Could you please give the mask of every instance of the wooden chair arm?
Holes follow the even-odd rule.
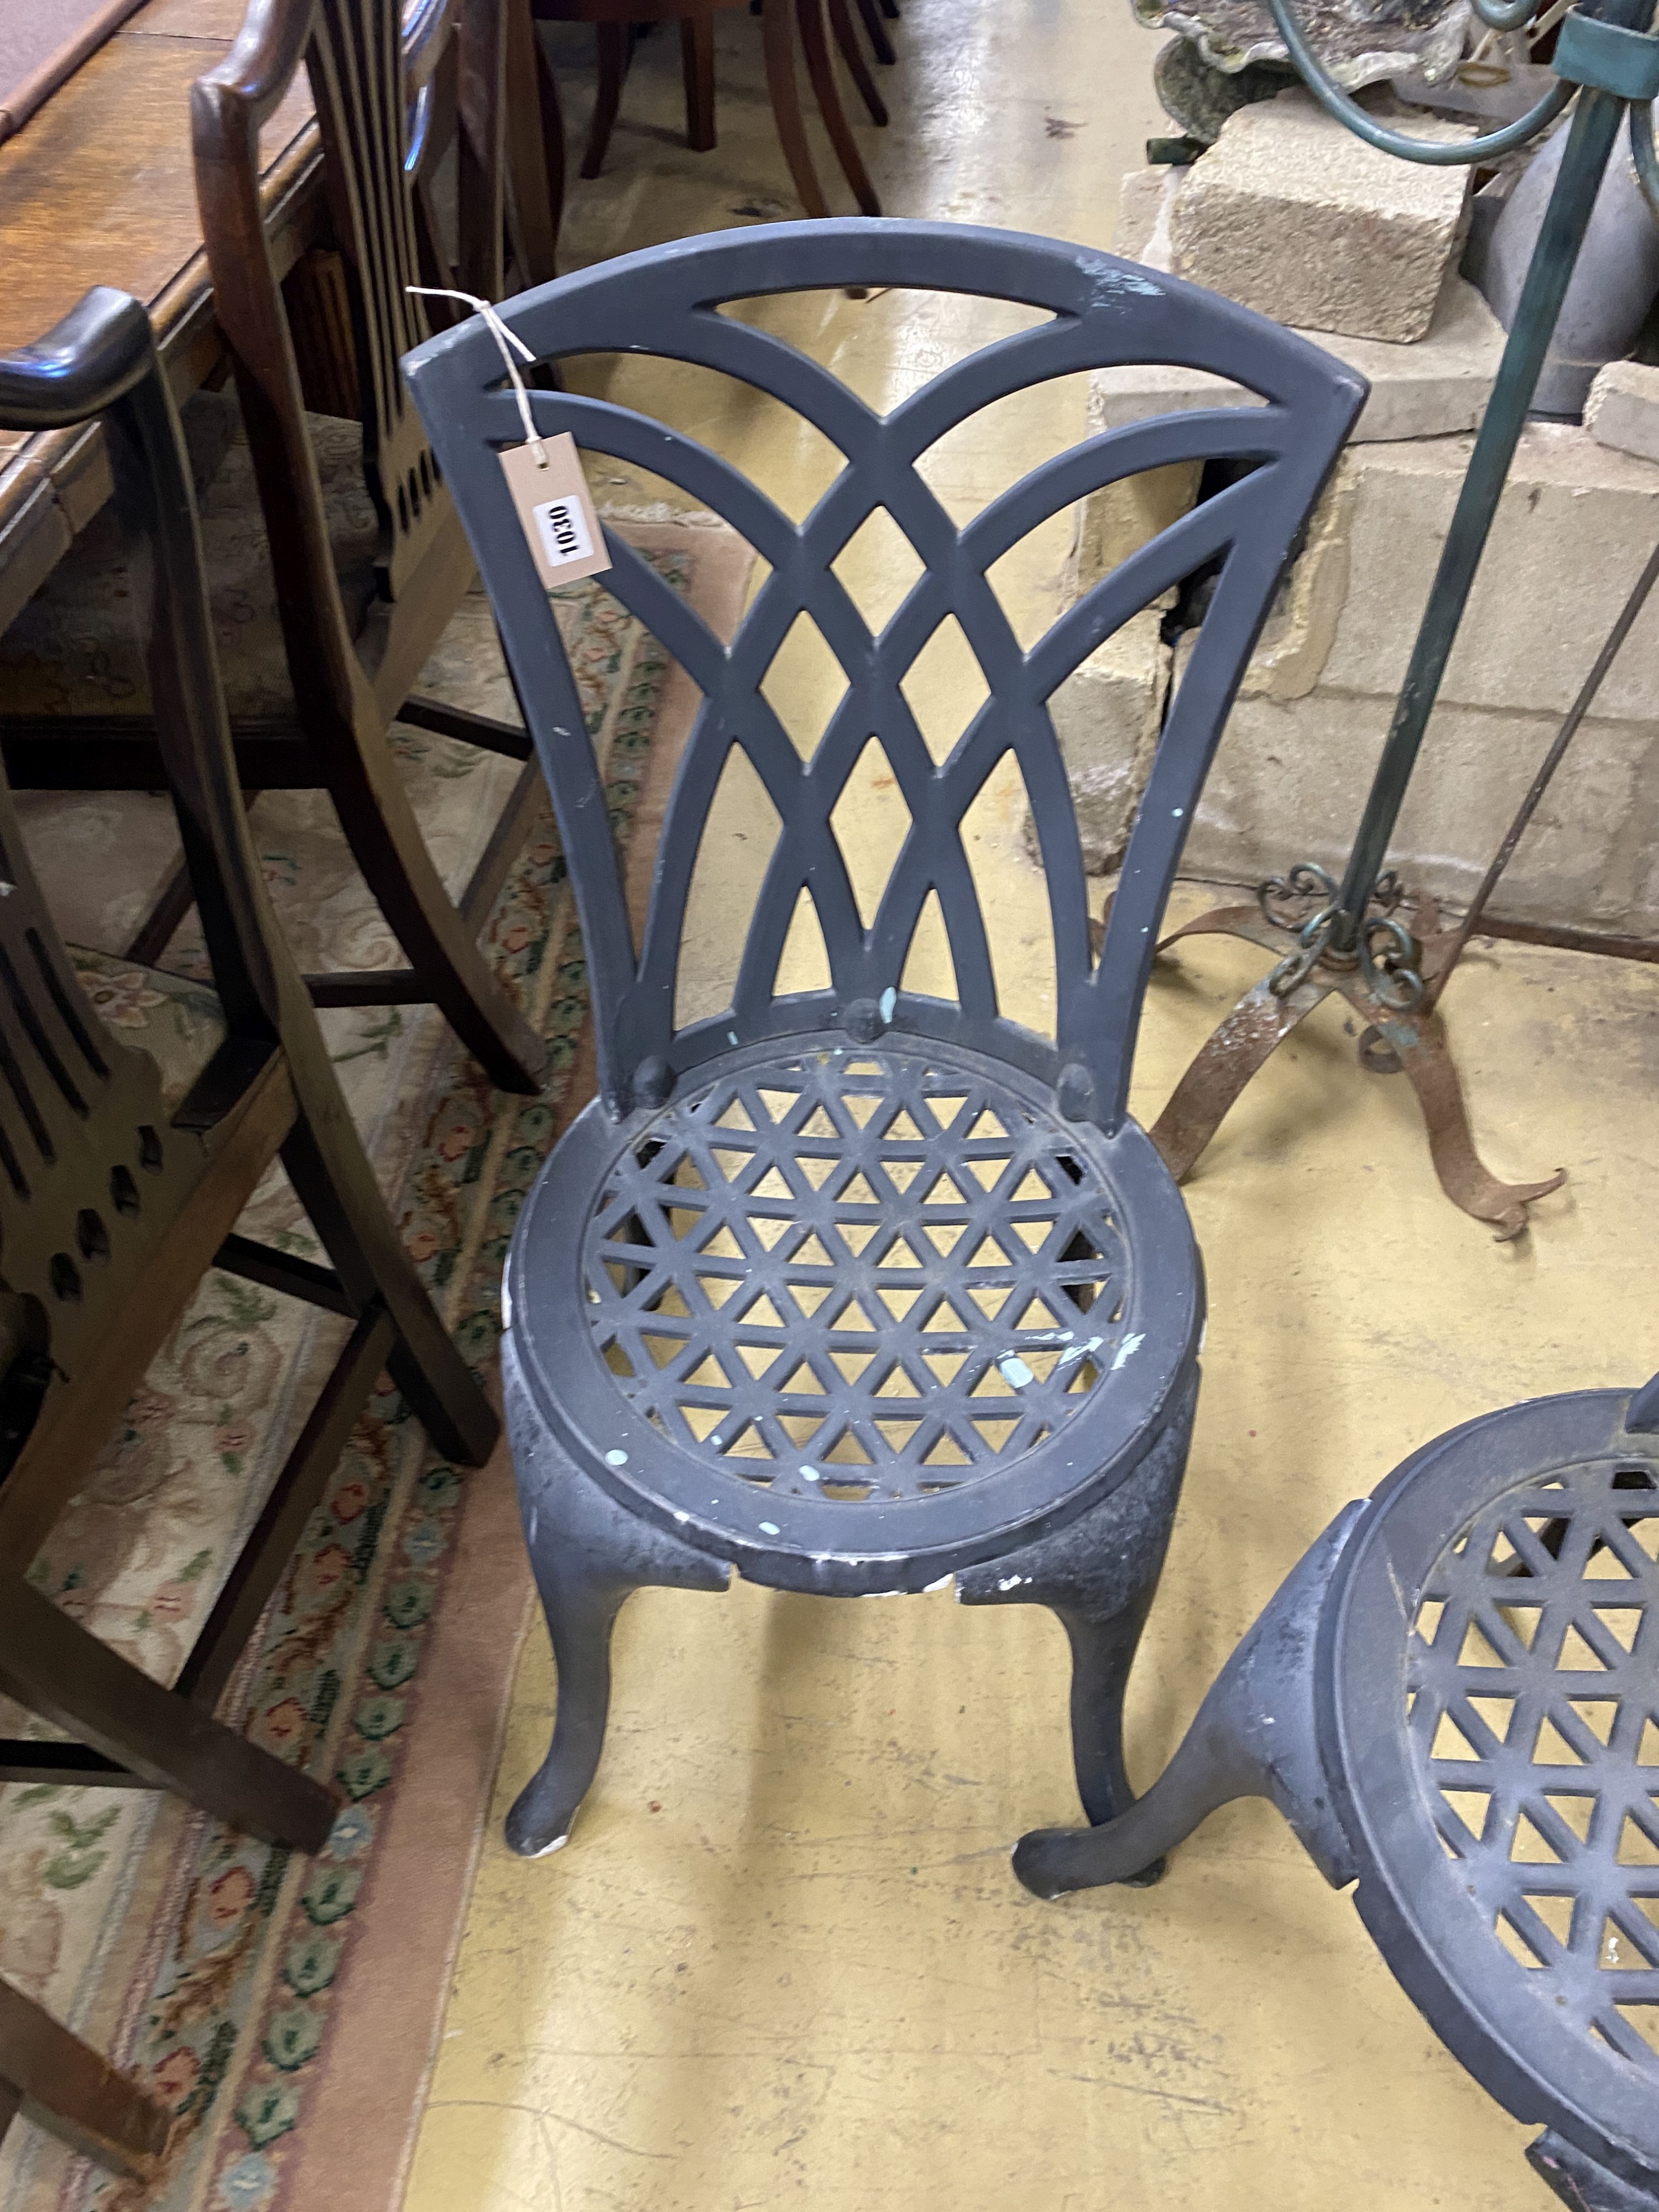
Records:
[[[124,293],[102,286],[90,289],[76,307],[42,337],[0,358],[0,428],[28,431],[65,427],[106,411],[144,377],[154,358],[155,346],[149,319],[137,301]]]

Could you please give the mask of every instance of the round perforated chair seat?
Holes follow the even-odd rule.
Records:
[[[838,1591],[914,1588],[1070,1520],[1139,1465],[1193,1367],[1203,1311],[1200,1264],[1184,1209],[1165,1167],[1133,1123],[1112,1138],[1055,1114],[1051,1088],[981,1055],[916,1039],[862,1048],[836,1035],[735,1053],[698,1072],[667,1105],[615,1123],[593,1106],[568,1133],[536,1186],[515,1235],[507,1280],[514,1348],[538,1411],[574,1462],[629,1506],[763,1583]]]
[[[1325,1628],[1329,1664],[1319,1670],[1324,1759],[1359,1865],[1357,1905],[1395,1972],[1456,2055],[1518,2116],[1547,2119],[1563,2136],[1647,2187],[1659,2167],[1659,1438],[1624,1433],[1625,1393],[1594,1392],[1538,1401],[1494,1414],[1437,1440],[1401,1468],[1376,1497],[1340,1567]]]

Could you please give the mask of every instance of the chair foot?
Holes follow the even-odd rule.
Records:
[[[1057,1603],[1054,1607],[1067,1633],[1073,1660],[1071,1711],[1074,1765],[1080,1800],[1091,1825],[1097,1826],[1125,1812],[1134,1800],[1122,1753],[1122,1714],[1130,1673],[1153,1596],[1164,1553],[1160,1546],[1152,1577],[1131,1602],[1105,1619]]]
[[[562,1847],[597,1771],[604,1744],[611,1690],[611,1642],[616,1618],[635,1589],[650,1586],[723,1591],[730,1581],[730,1565],[677,1541],[623,1508],[568,1462],[538,1417],[520,1376],[510,1332],[502,1338],[503,1392],[526,1539],[553,1647],[557,1674],[556,1717],[550,1749],[539,1770],[515,1800],[504,1825],[507,1846],[520,1856],[543,1856]]]
[[[1210,1812],[1241,1796],[1262,1795],[1274,1801],[1328,1880],[1338,1887],[1355,1878],[1351,1850],[1338,1823],[1319,1759],[1315,1714],[1315,1646],[1320,1613],[1343,1548],[1368,1507],[1362,1501],[1348,1506],[1303,1559],[1230,1658],[1167,1768],[1152,1789],[1119,1816],[1091,1829],[1036,1831],[1022,1838],[1012,1856],[1016,1876],[1030,1892],[1048,1900],[1078,1888],[1155,1881],[1165,1855],[1194,1830]]]
[[[769,98],[779,141],[805,216],[820,220],[829,214],[828,205],[816,172],[806,134],[794,64],[793,0],[773,0],[762,10],[763,48]]]
[[[611,1685],[611,1644],[615,1620],[632,1589],[605,1582],[585,1583],[578,1574],[545,1572],[538,1561],[538,1582],[553,1645],[557,1676],[556,1718],[550,1748],[541,1767],[518,1796],[507,1817],[504,1832],[509,1849],[522,1857],[545,1856],[562,1847],[599,1768],[608,1714]]]
[[[9,1982],[0,1979],[0,2137],[18,2111],[73,2148],[145,2185],[156,2181],[170,2149],[174,2130],[173,2114]]]
[[[1074,1765],[1080,1799],[1091,1824],[1109,1823],[1135,1802],[1124,1764],[1121,1729],[1124,1699],[1136,1650],[1156,1590],[1184,1472],[1198,1391],[1195,1372],[1164,1430],[1133,1475],[1104,1501],[1054,1534],[957,1576],[957,1596],[964,1603],[1041,1603],[1054,1610],[1066,1630],[1073,1661],[1070,1708]]]
[[[1659,2176],[1649,2185],[1638,2185],[1625,2179],[1549,2129],[1527,2147],[1526,2158],[1553,2192],[1575,2212],[1655,2212],[1659,2206]]]

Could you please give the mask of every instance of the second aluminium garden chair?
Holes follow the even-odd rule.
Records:
[[[1639,1391],[1588,1390],[1506,1407],[1440,1437],[1411,1456],[1366,1500],[1348,1504],[1290,1576],[1224,1668],[1164,1776],[1121,1819],[1089,1832],[1036,1832],[1018,1844],[1015,1870],[1041,1896],[1144,1877],[1215,1808],[1247,1794],[1271,1797],[1328,1881],[1346,1888],[1391,1971],[1455,2056],[1516,2118],[1543,2128],[1527,2152],[1537,2172],[1574,2212],[1659,2212],[1659,1375]]]
[[[605,264],[513,300],[502,318],[540,362],[597,351],[653,354],[723,372],[790,406],[838,448],[844,465],[802,524],[698,441],[601,398],[531,392],[537,428],[670,478],[742,534],[770,568],[729,645],[714,637],[655,568],[613,532],[606,580],[704,694],[669,805],[639,947],[570,668],[497,458],[525,436],[495,335],[477,319],[408,356],[408,380],[476,553],[556,805],[585,933],[601,1092],[560,1143],[517,1223],[504,1288],[506,1393],[526,1528],[558,1662],[558,1719],[549,1757],[508,1817],[512,1846],[533,1854],[563,1842],[600,1756],[614,1616],[638,1585],[720,1589],[734,1571],[770,1587],[836,1595],[921,1590],[950,1577],[964,1601],[1048,1605],[1070,1634],[1076,1771],[1091,1820],[1128,1803],[1119,1734],[1123,1686],[1164,1552],[1191,1432],[1204,1305],[1199,1257],[1176,1188],[1126,1105],[1130,1062],[1160,915],[1211,754],[1279,577],[1365,393],[1352,372],[1253,313],[1094,249],[967,227],[854,219],[696,238]],[[1130,615],[1211,564],[1218,584],[1165,722],[1098,962],[1091,957],[1083,858],[1048,696]],[[1175,361],[1240,380],[1268,403],[1146,421],[1060,452],[958,528],[916,465],[956,424],[1029,385],[1123,361]],[[955,292],[1038,310],[1045,319],[948,368],[884,416],[802,354],[722,306],[848,286]],[[1044,520],[1119,477],[1200,458],[1227,460],[1236,479],[1127,561],[1023,651],[987,572]],[[1010,753],[1024,780],[1045,877],[1057,996],[1052,1035],[1024,1025],[1000,999],[963,817]],[[724,1011],[676,1021],[676,988],[689,896],[722,769],[740,751],[765,789],[778,829]],[[873,910],[861,915],[836,808],[873,738],[890,769],[897,855]],[[768,698],[768,674],[798,618],[809,618],[841,665],[845,694],[805,755]],[[984,706],[935,753],[915,710],[918,656],[953,619],[983,671]],[[881,510],[914,549],[917,580],[873,633],[835,565]],[[954,997],[913,988],[905,970],[920,920],[935,897],[955,969]],[[803,898],[821,927],[827,986],[780,986],[779,966]]]

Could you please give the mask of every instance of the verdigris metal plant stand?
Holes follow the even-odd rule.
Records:
[[[1409,896],[1382,866],[1624,112],[1630,109],[1632,148],[1645,194],[1659,214],[1659,180],[1650,103],[1659,93],[1659,40],[1650,34],[1655,0],[1589,0],[1562,20],[1553,60],[1557,82],[1529,112],[1503,129],[1462,143],[1418,140],[1383,125],[1342,92],[1308,44],[1285,0],[1270,3],[1291,56],[1324,107],[1370,145],[1434,167],[1486,161],[1529,142],[1574,103],[1566,149],[1432,584],[1381,758],[1340,885],[1305,861],[1262,886],[1257,904],[1214,910],[1164,942],[1199,933],[1231,933],[1278,952],[1288,930],[1297,944],[1237,1006],[1193,1061],[1152,1134],[1177,1177],[1193,1166],[1234,1100],[1278,1044],[1332,991],[1340,992],[1366,1023],[1361,1060],[1379,1073],[1403,1067],[1418,1090],[1442,1187],[1459,1206],[1511,1237],[1525,1227],[1527,1205],[1559,1187],[1562,1173],[1530,1183],[1504,1183],[1484,1169],[1475,1152],[1457,1074],[1434,1005],[1472,930],[1443,930],[1434,901]],[[1654,579],[1648,575],[1626,610],[1554,745],[1547,770],[1552,774]],[[1496,30],[1516,30],[1534,14],[1534,0],[1471,0],[1480,19]],[[1542,792],[1536,782],[1477,902],[1477,915]]]
[[[921,1590],[951,1579],[965,1602],[1047,1605],[1067,1628],[1079,1794],[1096,1821],[1129,1802],[1119,1735],[1123,1689],[1168,1540],[1193,1419],[1204,1297],[1198,1254],[1172,1178],[1126,1109],[1128,1074],[1155,938],[1182,840],[1221,726],[1290,551],[1364,397],[1361,379],[1308,343],[1243,308],[1091,249],[963,226],[855,221],[780,226],[674,242],[520,295],[500,315],[535,360],[620,348],[716,369],[792,408],[840,449],[845,465],[799,526],[715,453],[610,400],[539,391],[514,400],[492,331],[477,321],[410,355],[405,371],[474,546],[558,813],[592,981],[600,1094],[559,1143],[516,1224],[505,1275],[503,1368],[525,1530],[558,1663],[558,1716],[548,1757],[508,1815],[508,1843],[527,1854],[562,1844],[595,1773],[606,1724],[613,1620],[641,1585],[723,1589],[732,1577],[834,1597]],[[770,570],[728,645],[713,636],[653,567],[613,532],[606,580],[705,695],[669,801],[637,952],[577,688],[497,454],[528,437],[520,403],[538,430],[665,474],[742,532]],[[1225,548],[1218,592],[1165,722],[1099,963],[1091,961],[1082,848],[1048,699],[1066,674],[1139,607]],[[1162,416],[1057,453],[958,529],[916,466],[955,425],[1034,383],[1113,362],[1173,360],[1243,378],[1268,404]],[[884,416],[812,360],[722,306],[855,283],[1019,301],[1048,319],[947,368]],[[1143,547],[1023,652],[987,572],[1042,522],[1106,482],[1204,453],[1252,459],[1238,483]],[[988,920],[963,840],[963,815],[1007,762],[1024,776],[1042,850],[1057,982],[1054,1036],[1036,1035],[999,1003]],[[674,1009],[688,902],[720,776],[735,758],[763,783],[777,825],[724,1012],[686,1021]],[[909,822],[872,914],[860,914],[838,809],[874,735]],[[909,692],[923,647],[951,621],[976,655],[988,696],[946,749],[930,750]],[[801,750],[767,696],[769,672],[799,621],[816,627],[846,678],[842,701]],[[920,571],[899,608],[873,630],[841,578],[845,550],[880,514],[910,542]],[[907,985],[908,949],[933,898],[951,949],[952,996]],[[797,990],[780,971],[804,900],[823,939],[828,988]]]
[[[1509,1407],[1442,1436],[1408,1459],[1368,1499],[1347,1505],[1284,1583],[1223,1670],[1164,1775],[1127,1814],[1101,1828],[1030,1833],[1014,1854],[1019,1880],[1041,1897],[1150,1875],[1213,1808],[1247,1794],[1270,1797],[1332,1886],[1346,1887],[1389,1968],[1452,2053],[1513,2116],[1545,2130],[1527,2150],[1536,2172],[1574,2212],[1656,2212],[1659,2199],[1659,1376],[1638,1391],[1584,1391]]]

